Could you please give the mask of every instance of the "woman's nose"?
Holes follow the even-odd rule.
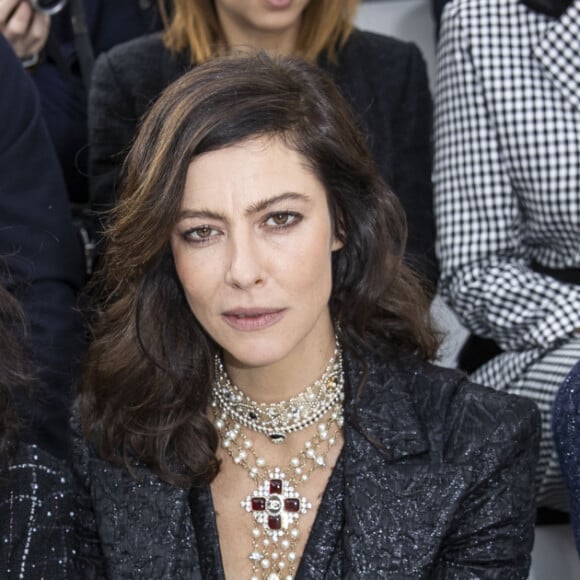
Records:
[[[257,241],[246,235],[243,239],[237,238],[230,241],[231,244],[229,265],[226,274],[226,279],[227,283],[241,289],[246,289],[263,282],[265,274],[264,269],[264,260]]]

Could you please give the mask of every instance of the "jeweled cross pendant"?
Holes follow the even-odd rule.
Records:
[[[263,482],[261,486],[250,496],[240,503],[247,511],[253,513],[256,522],[261,524],[268,535],[280,535],[302,514],[306,513],[312,506],[303,496],[301,499],[299,495],[285,479],[285,474],[277,468],[270,474],[270,479]]]

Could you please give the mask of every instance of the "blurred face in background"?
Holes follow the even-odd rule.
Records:
[[[249,47],[263,49],[281,54],[289,54],[293,52],[300,27],[302,14],[310,0],[215,0],[215,5],[218,17],[226,38],[231,47]]]

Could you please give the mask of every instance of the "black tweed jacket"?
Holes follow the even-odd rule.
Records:
[[[339,462],[330,480],[296,577],[302,580],[375,579],[527,579],[534,528],[534,477],[539,435],[539,414],[532,402],[469,383],[462,374],[428,365],[414,358],[371,361],[366,385],[358,397],[354,396],[364,369],[348,355],[345,360],[348,390],[345,409],[344,444]],[[79,578],[131,579],[135,578],[224,580],[210,490],[189,490],[169,486],[143,466],[136,466],[136,480],[124,468],[110,465],[94,455],[89,446],[79,440],[74,460],[78,502],[77,562]]]

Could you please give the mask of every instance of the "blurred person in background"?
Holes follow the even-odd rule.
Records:
[[[5,286],[20,302],[30,326],[27,343],[33,362],[37,367],[38,386],[31,400],[22,390],[15,393],[16,403],[29,428],[22,436],[60,457],[66,456],[70,445],[69,410],[78,365],[85,348],[85,332],[82,318],[77,306],[78,293],[84,281],[84,272],[81,244],[75,233],[60,167],[42,119],[38,97],[32,82],[5,39],[0,36],[0,188],[0,253],[6,264]]]
[[[87,99],[91,65],[95,56],[122,42],[159,29],[161,25],[155,0],[1,0],[0,5],[0,30],[30,73],[40,96],[42,115],[60,162],[70,200],[75,204],[86,204],[88,200],[88,164]]]
[[[552,405],[565,377],[580,358],[580,56],[580,0],[452,0],[444,9],[438,51],[436,95],[434,184],[442,294],[472,335],[460,354],[459,363],[472,380],[506,392],[525,396],[536,402],[542,413],[543,434],[538,473],[538,505],[567,511],[568,502],[552,434]]]

